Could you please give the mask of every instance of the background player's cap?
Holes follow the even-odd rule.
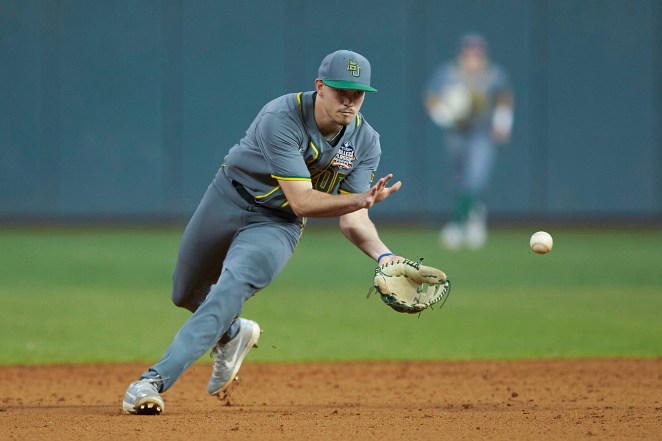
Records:
[[[348,50],[340,50],[327,55],[323,60],[318,71],[318,78],[324,82],[327,86],[339,89],[360,90],[368,92],[377,92],[377,89],[370,86],[371,72],[371,67],[369,62],[366,58],[359,54]]]
[[[477,33],[468,33],[461,37],[459,46],[461,50],[464,49],[481,49],[487,52],[487,42],[485,38],[481,35]]]

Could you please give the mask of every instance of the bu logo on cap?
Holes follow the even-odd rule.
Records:
[[[347,70],[350,71],[351,75],[355,77],[360,77],[360,68],[357,61],[349,58],[348,62],[348,66]]]

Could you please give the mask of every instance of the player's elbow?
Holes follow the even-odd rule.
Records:
[[[305,198],[300,197],[288,200],[290,206],[295,215],[299,217],[315,217],[316,212],[315,209],[315,205],[308,202]]]
[[[293,181],[279,180],[279,183],[282,189],[290,207],[294,214],[300,217],[310,217],[315,206],[315,192],[310,181]]]
[[[341,216],[339,220],[339,227],[342,234],[349,238],[354,232],[369,229],[374,229],[374,225],[368,215],[368,209],[361,209]]]
[[[303,205],[297,202],[291,202],[293,201],[289,202],[290,207],[296,216],[301,217],[309,217],[310,213],[307,211]]]

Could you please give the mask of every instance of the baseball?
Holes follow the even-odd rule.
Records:
[[[538,254],[545,254],[552,250],[553,242],[552,236],[548,233],[543,231],[538,231],[531,236],[530,242],[530,246],[533,251]]]

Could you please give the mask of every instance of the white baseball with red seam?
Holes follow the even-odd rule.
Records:
[[[553,245],[553,241],[552,236],[548,233],[544,231],[538,231],[531,236],[530,242],[530,246],[533,251],[538,254],[545,254],[552,250]]]

